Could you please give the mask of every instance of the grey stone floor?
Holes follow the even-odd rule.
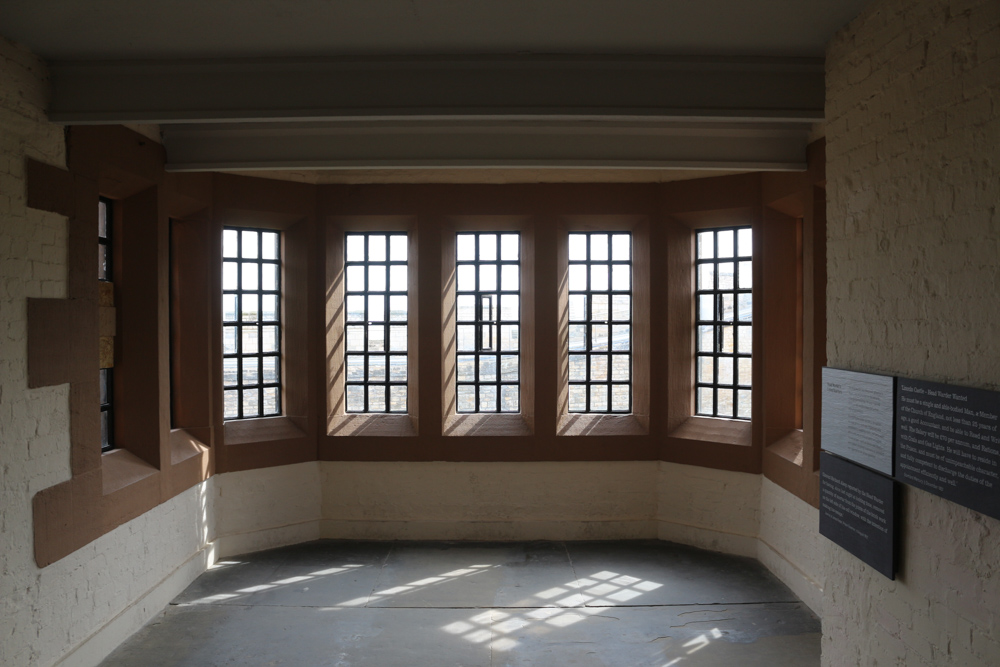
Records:
[[[733,666],[812,667],[820,664],[820,621],[793,593],[755,561],[658,541],[489,543],[441,542],[364,542],[327,540],[224,559],[194,582],[159,615],[101,663],[106,667],[205,667],[218,665],[383,667],[406,666],[556,666],[687,667]]]

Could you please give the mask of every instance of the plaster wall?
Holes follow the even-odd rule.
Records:
[[[995,0],[877,0],[833,39],[827,52],[828,302],[828,365],[1000,390],[1000,306],[997,297],[1000,273],[1000,5]],[[905,487],[902,500],[902,564],[895,581],[889,581],[831,543],[824,541],[823,664],[830,667],[846,665],[960,665],[970,667],[1000,664],[1000,522],[924,492]]]
[[[657,462],[657,496],[656,500],[657,538],[677,542],[712,550],[746,556],[756,556],[756,539],[759,527],[760,475],[727,471],[663,462]]]
[[[782,581],[818,615],[822,617],[822,597],[825,578],[823,545],[827,540],[818,533],[819,511],[783,488],[762,476],[760,499],[760,522],[755,557]]]
[[[252,552],[284,545],[319,539],[321,499],[320,470],[316,461],[297,464],[215,475],[211,478],[216,522],[218,529],[216,548],[219,557]]]
[[[656,537],[655,513],[657,474],[656,462],[632,462],[448,463],[444,462],[319,462],[323,493],[322,537],[378,539],[467,539],[490,540],[517,539],[627,539]]]
[[[46,122],[43,112],[47,94],[47,74],[42,62],[22,48],[0,38],[0,632],[0,664],[11,667],[31,666],[93,664],[148,620],[206,567],[210,509],[206,485],[199,485],[42,570],[34,564],[31,499],[37,491],[70,478],[68,385],[28,389],[26,362],[26,299],[30,297],[66,298],[66,259],[67,219],[25,207],[24,156],[65,168],[63,129]]]

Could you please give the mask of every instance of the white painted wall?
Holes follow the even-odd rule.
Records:
[[[321,533],[324,537],[384,539],[608,539],[655,538],[656,462],[482,463],[410,462],[320,462],[323,493],[323,519]]]
[[[222,557],[319,539],[320,533],[321,490],[319,465],[315,462],[298,464],[217,475],[210,479],[215,483],[212,489],[217,529],[217,555]]]
[[[826,539],[818,533],[819,511],[794,495],[766,478],[761,478],[760,523],[755,557],[780,579],[818,615],[822,617],[822,599],[824,583],[826,578],[823,558]]]
[[[712,550],[746,556],[757,556],[756,539],[759,527],[760,475],[727,471],[663,462],[657,462],[657,535],[660,539],[688,544]]]
[[[25,208],[24,156],[65,168],[65,150],[62,128],[46,123],[43,113],[47,94],[47,75],[43,63],[24,49],[0,38],[0,663],[6,667],[62,665],[92,665],[154,615],[203,570],[211,555],[208,549],[211,510],[207,484],[197,486],[42,570],[34,564],[31,500],[35,492],[70,478],[68,385],[28,390],[26,370],[26,299],[30,297],[65,298],[67,221],[64,217]]]
[[[832,40],[827,55],[828,297],[828,364],[837,367],[996,389],[1000,388],[1000,206],[1000,4],[995,0],[877,0]],[[895,582],[882,577],[832,543],[824,542],[823,665],[992,666],[1000,664],[1000,522],[919,490],[905,488],[901,518],[902,562]]]

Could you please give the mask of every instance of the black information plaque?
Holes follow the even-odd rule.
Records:
[[[901,481],[1000,520],[1000,393],[984,390],[923,381],[899,378],[897,384],[896,436],[896,476]]]
[[[820,467],[821,476],[819,532],[891,580],[895,578],[896,548],[895,527],[897,486],[892,479],[825,452],[821,452]]]

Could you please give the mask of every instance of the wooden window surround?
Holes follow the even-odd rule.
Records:
[[[419,396],[418,377],[419,361],[419,312],[420,286],[418,278],[418,233],[415,218],[410,216],[374,215],[331,216],[325,222],[326,275],[324,301],[325,314],[326,402],[326,435],[331,436],[414,436],[418,433]],[[346,409],[345,376],[344,364],[346,344],[345,333],[346,315],[344,311],[345,295],[345,240],[347,232],[406,232],[408,241],[407,254],[408,316],[407,329],[407,414],[375,413],[348,413]]]
[[[122,127],[72,127],[67,136],[68,170],[26,160],[27,206],[64,215],[68,217],[67,299],[28,299],[28,380],[29,388],[69,383],[71,479],[38,492],[33,499],[36,562],[41,568],[208,477],[212,470],[211,432],[194,435],[182,429],[171,431],[170,410],[168,303],[159,296],[168,290],[168,215],[189,213],[182,200],[171,195],[181,181],[165,176],[163,147]],[[101,337],[114,338],[115,394],[115,449],[101,455],[100,441],[98,368]],[[101,196],[114,200],[114,288],[101,290],[93,269],[96,263],[98,201]]]
[[[69,216],[68,299],[28,299],[29,387],[70,383],[71,480],[40,491],[34,498],[36,562],[43,567],[215,473],[315,460],[480,461],[662,460],[760,473],[812,503],[818,501],[819,385],[825,345],[825,233],[822,144],[810,148],[810,172],[799,174],[754,174],[661,184],[457,186],[321,186],[224,174],[164,174],[162,147],[122,127],[82,127],[69,130],[69,170],[27,161],[28,206]],[[409,414],[347,415],[337,411],[338,277],[341,273],[343,230],[408,231],[410,251]],[[454,243],[456,231],[519,230],[522,244],[522,412],[516,415],[459,415],[454,412],[454,312]],[[566,410],[566,244],[570,230],[632,232],[634,270],[633,415],[570,415]],[[748,221],[755,227],[754,403],[751,423],[693,417],[693,230]],[[225,423],[222,416],[221,313],[221,244],[223,225],[273,229],[283,232],[284,416]],[[98,196],[114,199],[121,254],[112,264],[126,276],[102,314],[95,271]],[[116,333],[116,379],[123,401],[116,401],[118,451],[99,454],[98,365],[100,334]],[[785,342],[779,351],[763,343],[769,337]]]
[[[234,471],[315,460],[317,417],[315,408],[317,379],[314,338],[309,333],[317,327],[316,252],[316,189],[306,184],[215,173],[212,182],[213,205],[211,225],[211,250],[213,273],[209,280],[210,292],[218,296],[213,300],[211,345],[214,359],[222,360],[222,233],[225,226],[277,231],[281,233],[281,308],[282,316],[281,347],[282,408],[280,416],[225,421],[222,400],[222,361],[213,364],[213,425],[223,434],[217,454],[220,471]]]
[[[560,243],[557,260],[558,282],[558,333],[560,345],[558,354],[559,378],[557,405],[557,433],[561,436],[623,436],[648,435],[650,425],[650,370],[651,366],[650,345],[651,337],[650,228],[649,217],[642,215],[576,215],[562,217],[559,232]],[[631,393],[632,407],[631,414],[597,413],[569,413],[569,291],[568,282],[569,260],[569,234],[574,232],[627,232],[631,234],[632,256],[632,290]]]
[[[441,375],[442,379],[443,436],[528,436],[534,432],[535,398],[535,293],[539,286],[535,282],[535,262],[534,225],[528,216],[483,215],[479,216],[453,216],[444,227],[441,239],[442,267]],[[457,234],[464,232],[518,232],[520,236],[520,339],[519,343],[520,413],[459,413],[457,409],[457,331],[456,275],[457,265],[456,250]]]

